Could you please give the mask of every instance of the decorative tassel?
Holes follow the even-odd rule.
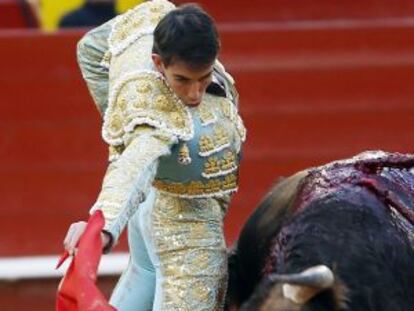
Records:
[[[186,143],[183,143],[179,151],[178,162],[183,165],[187,165],[191,163],[192,159],[191,160],[189,149]]]

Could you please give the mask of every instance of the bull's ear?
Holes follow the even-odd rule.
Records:
[[[309,268],[298,274],[274,274],[270,276],[270,280],[283,284],[283,296],[295,303],[300,304],[304,304],[322,291],[334,287],[335,279],[333,272],[326,266],[320,265]]]

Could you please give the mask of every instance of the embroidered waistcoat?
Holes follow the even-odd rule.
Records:
[[[174,7],[170,2],[163,0],[156,0],[141,5],[116,19],[109,37],[109,48],[102,63],[109,68],[110,83],[108,105],[104,115],[103,138],[110,146],[112,161],[122,153],[126,141],[135,128],[141,125],[148,125],[157,129],[163,133],[177,138],[177,142],[171,148],[171,154],[160,158],[158,167],[153,184],[158,190],[185,197],[207,197],[231,193],[237,190],[238,168],[242,143],[245,139],[246,132],[237,110],[237,94],[234,88],[232,79],[218,61],[215,65],[214,76],[225,88],[226,98],[206,93],[200,105],[196,107],[188,107],[173,93],[163,76],[154,67],[151,56],[153,40],[153,30],[161,18]]]

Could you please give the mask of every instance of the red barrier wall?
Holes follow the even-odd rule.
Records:
[[[241,95],[241,110],[249,131],[241,172],[241,186],[227,218],[226,230],[229,242],[233,241],[244,220],[273,182],[279,177],[309,166],[352,155],[363,150],[378,148],[404,152],[413,151],[411,134],[414,128],[413,88],[414,72],[414,27],[405,25],[368,27],[288,28],[268,24],[264,29],[246,28],[241,30],[225,25],[221,26],[223,46],[222,59],[236,78]],[[0,212],[0,256],[56,253],[60,251],[62,239],[69,222],[85,217],[97,194],[106,164],[106,149],[100,137],[100,120],[78,71],[75,58],[75,44],[82,33],[70,32],[46,35],[35,32],[9,32],[0,35],[0,112],[2,116],[0,127],[0,162],[2,201]]]
[[[302,0],[298,1],[288,0],[241,0],[237,1],[227,0],[199,0],[195,2],[200,4],[218,21],[222,22],[247,21],[251,22],[258,21],[310,21],[334,20],[347,19],[376,19],[389,18],[410,17],[414,15],[414,2],[410,0],[323,0]],[[192,2],[192,1],[175,0],[176,4]]]
[[[20,28],[37,27],[37,21],[31,9],[29,4],[23,0],[0,0],[0,29],[9,28],[9,29]]]
[[[299,1],[283,0],[233,1],[201,0],[202,5],[220,22],[223,46],[222,60],[236,79],[241,96],[241,108],[248,130],[248,137],[243,156],[240,191],[235,197],[226,220],[226,232],[229,242],[233,241],[247,216],[276,179],[309,166],[352,155],[363,150],[376,149],[414,153],[411,135],[414,129],[414,87],[414,21],[410,18],[414,13],[414,2],[410,0],[309,0]],[[75,46],[82,32],[65,32],[49,35],[33,32],[0,32],[0,190],[1,197],[0,216],[0,256],[40,255],[60,252],[63,235],[70,222],[86,217],[87,211],[94,201],[106,166],[106,148],[100,137],[100,120],[78,71],[75,58]],[[0,309],[5,311],[20,310],[53,310],[57,280],[0,282]],[[0,0],[0,28],[14,14],[8,13],[1,6],[10,0]],[[101,283],[106,293],[110,292],[115,278],[103,278]],[[125,249],[125,242],[119,247]]]

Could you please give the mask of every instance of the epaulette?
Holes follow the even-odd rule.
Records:
[[[105,113],[102,134],[104,140],[111,146],[122,146],[124,143],[125,134],[133,132],[136,126],[145,124],[156,128],[179,139],[186,141],[190,140],[194,134],[193,123],[191,115],[189,110],[173,92],[166,83],[163,76],[155,71],[137,71],[126,75],[116,84],[111,92],[107,109]]]

